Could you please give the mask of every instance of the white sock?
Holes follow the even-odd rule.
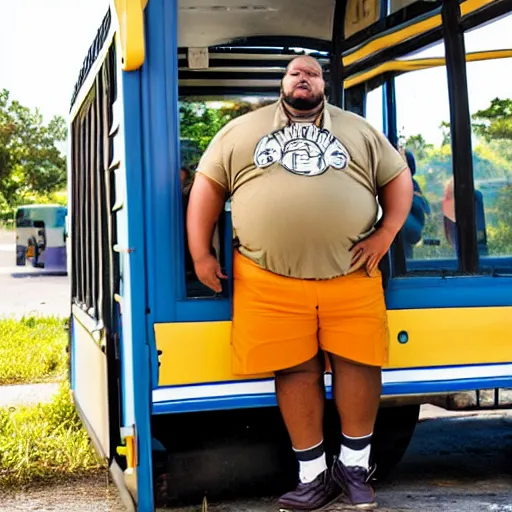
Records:
[[[303,450],[298,450],[294,448],[294,451],[297,457],[299,464],[299,478],[302,483],[307,483],[311,482],[317,478],[317,476],[327,469],[326,458],[322,440],[320,443],[310,448]]]
[[[340,452],[340,460],[344,466],[358,466],[369,470],[369,461],[371,449],[371,442],[372,434],[360,437],[351,437],[344,434],[342,436],[342,442]]]

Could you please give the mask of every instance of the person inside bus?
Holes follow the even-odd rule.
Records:
[[[388,328],[381,273],[378,266],[410,212],[413,193],[411,175],[403,158],[383,134],[372,127],[364,118],[327,104],[322,68],[314,58],[303,56],[291,60],[283,76],[279,101],[233,120],[218,132],[200,160],[190,197],[187,221],[190,250],[198,278],[217,293],[226,277],[210,251],[213,230],[227,198],[230,198],[234,234],[232,352],[234,373],[241,376],[274,372],[277,401],[299,464],[298,486],[280,498],[280,506],[286,510],[317,510],[337,500],[366,510],[377,506],[370,480],[375,468],[370,466],[370,446],[381,394],[381,370],[388,356]],[[323,432],[325,352],[333,368],[333,395],[342,422],[341,448],[331,467],[327,466]],[[384,216],[376,229],[378,209],[377,196]]]
[[[403,233],[405,257],[409,259],[413,257],[413,247],[421,240],[426,218],[431,212],[430,206],[423,194],[420,185],[414,177],[416,172],[416,164],[414,156],[410,150],[406,149],[404,155],[408,166],[411,172],[414,192],[412,206],[403,228]]]
[[[446,185],[442,204],[443,220],[445,235],[448,244],[453,247],[454,252],[458,252],[458,237],[455,210],[454,181],[453,176]],[[483,195],[479,190],[474,190],[475,204],[475,212],[477,235],[478,252],[480,256],[484,256],[488,255],[488,250],[486,230],[486,225]]]

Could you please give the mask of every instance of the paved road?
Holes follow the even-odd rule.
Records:
[[[69,280],[67,276],[48,273],[28,266],[19,268],[15,264],[15,240],[13,232],[0,231],[0,317],[11,316],[17,317],[29,314],[37,314],[61,316],[68,316],[70,309],[69,302]]]

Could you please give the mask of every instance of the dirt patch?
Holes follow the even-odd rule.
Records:
[[[1,502],[0,509],[4,512],[31,511],[38,512],[55,512],[59,511],[74,512],[125,512],[125,508],[122,504],[116,487],[109,480],[107,471],[75,480],[50,484],[46,483],[33,484],[26,488],[10,489],[0,489],[0,496]]]

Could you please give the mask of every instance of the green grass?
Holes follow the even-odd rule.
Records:
[[[0,385],[43,382],[59,380],[65,375],[67,368],[67,355],[65,350],[67,339],[65,320],[53,317],[40,317],[30,316],[19,319],[0,319]]]
[[[94,450],[71,401],[68,384],[64,381],[59,392],[51,403],[32,406],[8,407],[0,408],[0,486],[16,486],[39,481],[71,478],[98,471],[105,468],[103,461],[97,456]]]

